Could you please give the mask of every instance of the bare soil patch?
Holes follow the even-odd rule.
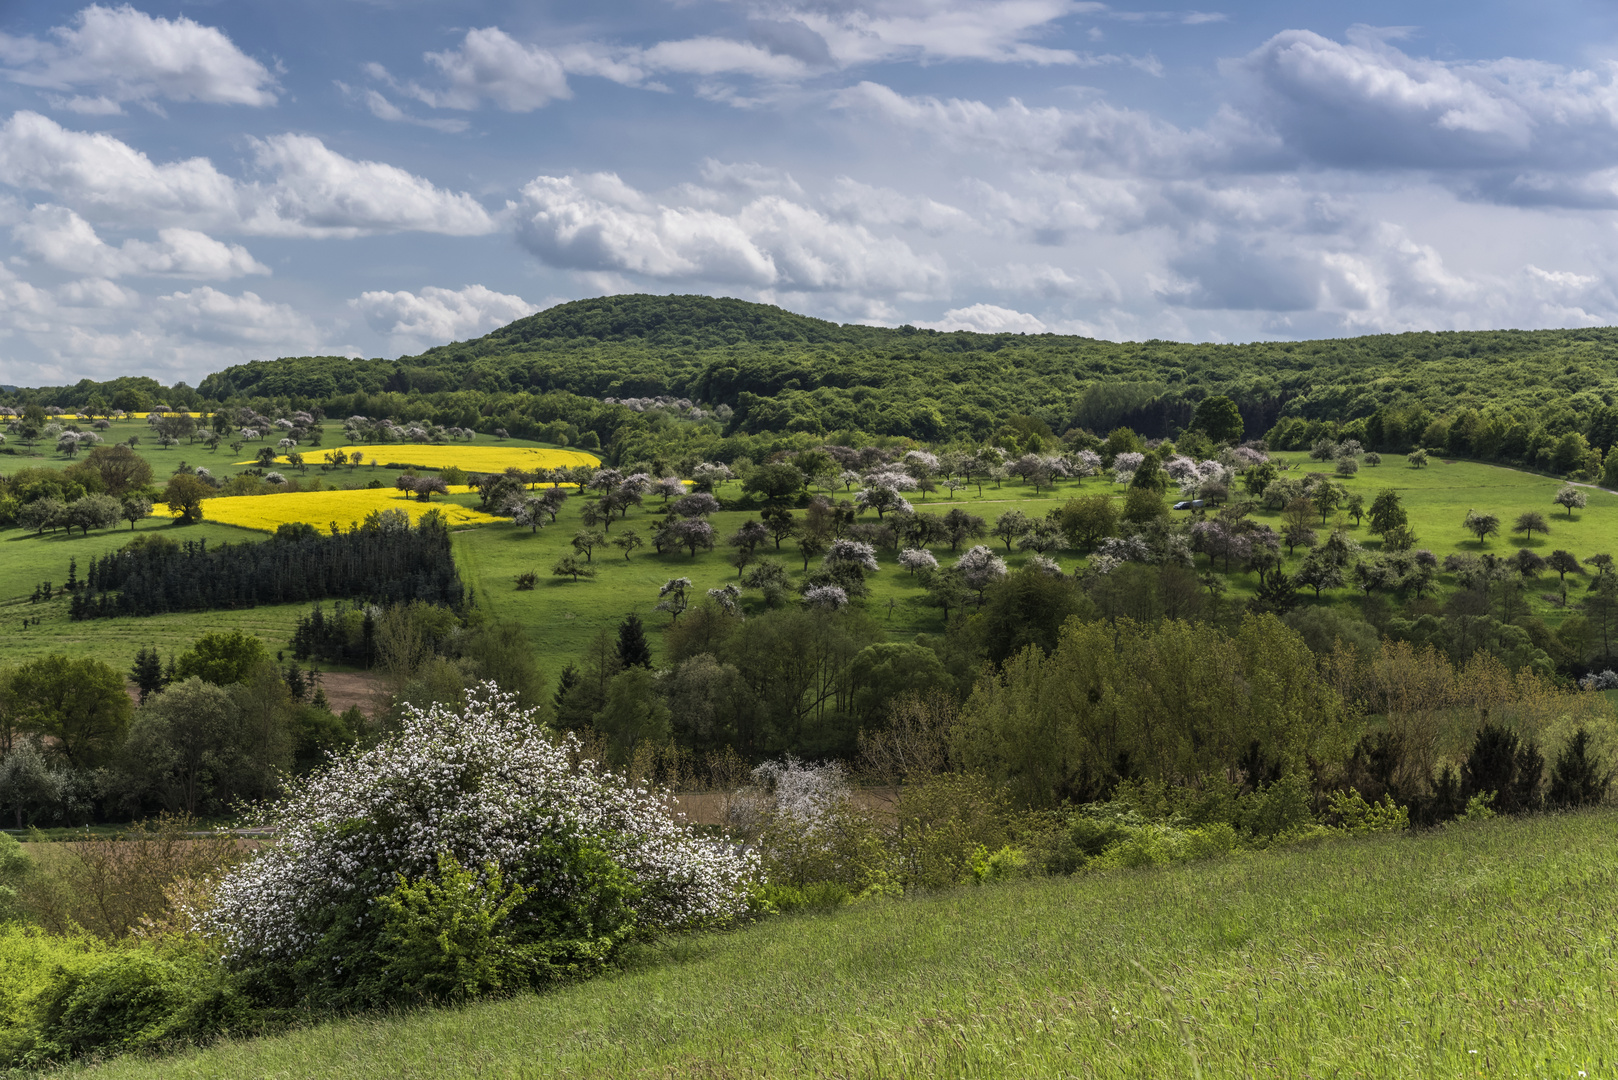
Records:
[[[367,718],[373,718],[386,706],[386,696],[382,679],[378,676],[367,672],[323,672],[320,678],[330,710],[339,714],[356,705]]]

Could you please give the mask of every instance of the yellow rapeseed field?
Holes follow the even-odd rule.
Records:
[[[543,468],[571,468],[583,465],[598,467],[601,461],[593,455],[581,451],[527,447],[391,443],[387,444],[300,449],[305,465],[317,465],[338,451],[350,456],[356,451],[364,455],[364,463],[382,465],[394,464],[429,469],[459,468],[469,472],[495,473],[513,467],[527,471]],[[288,459],[279,456],[275,461],[285,465]]]
[[[451,527],[500,522],[504,520],[473,509],[439,499],[428,503],[422,503],[393,488],[378,488],[210,498],[203,501],[203,517],[209,521],[251,529],[272,532],[285,523],[305,523],[324,529],[334,522],[343,530],[363,521],[371,511],[404,510],[415,524],[426,511],[437,510],[443,513]],[[451,493],[464,493],[472,489],[464,486],[451,486]]]

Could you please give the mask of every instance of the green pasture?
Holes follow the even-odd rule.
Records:
[[[48,580],[56,590],[65,582],[70,559],[76,558],[81,582],[90,559],[115,551],[130,540],[131,529],[124,528],[69,536],[64,532],[34,534],[20,529],[0,530],[0,663],[25,661],[53,653],[94,656],[120,669],[127,668],[140,648],[154,646],[164,655],[182,652],[203,632],[238,629],[260,636],[273,651],[287,644],[297,617],[308,609],[306,605],[267,606],[239,611],[178,613],[147,617],[71,621],[68,597],[60,595],[48,602],[30,603],[36,585]],[[209,544],[255,542],[265,538],[261,533],[206,522],[182,527],[165,517],[155,517],[138,523],[135,534],[159,533],[177,541],[207,540]],[[38,625],[23,625],[37,617]]]
[[[757,513],[724,510],[710,517],[720,541],[712,552],[655,554],[648,546],[633,551],[627,561],[617,547],[598,548],[591,554],[597,577],[578,581],[552,576],[551,569],[562,556],[573,554],[572,538],[581,528],[582,499],[570,499],[554,524],[538,532],[496,525],[455,532],[455,551],[465,579],[483,605],[496,617],[518,621],[527,626],[544,670],[553,672],[578,656],[588,639],[602,629],[613,629],[630,612],[638,613],[652,630],[654,652],[660,651],[661,631],[671,624],[671,615],[655,611],[660,587],[671,578],[690,578],[693,605],[706,597],[707,590],[738,581],[738,571],[726,561],[733,551],[721,541]],[[870,577],[866,610],[896,640],[908,641],[919,633],[944,631],[943,612],[927,605],[921,582],[893,563],[891,553],[882,552],[883,569]],[[915,503],[923,511],[942,512],[959,505],[993,523],[995,517],[1011,508],[1039,516],[1062,504],[1076,489],[1074,484],[1033,497],[1030,489],[1008,484],[999,491],[986,485],[981,498],[970,492]],[[646,506],[613,523],[609,539],[628,527],[648,542],[655,523],[656,500],[649,500]],[[790,537],[777,552],[770,541],[757,550],[757,557],[779,559],[797,579],[803,576],[803,559]],[[516,575],[532,570],[541,580],[533,591],[516,591]],[[1002,542],[986,537],[1014,568],[1027,558],[1022,552],[1007,552]],[[942,565],[955,556],[945,545],[933,549]],[[720,495],[740,495],[740,484],[723,485]],[[1108,490],[1092,481],[1083,485],[1084,492]],[[744,590],[744,603],[758,604],[758,595]]]
[[[469,585],[494,615],[526,624],[545,670],[555,670],[577,656],[590,637],[636,611],[654,630],[669,625],[670,616],[655,611],[659,586],[672,577],[690,577],[697,598],[738,578],[724,545],[693,557],[682,552],[657,556],[646,547],[633,552],[627,563],[618,548],[597,549],[592,558],[598,576],[577,582],[551,576],[552,565],[572,552],[571,539],[580,528],[581,500],[570,500],[555,524],[539,531],[490,526],[455,533],[456,554]],[[1604,551],[1618,553],[1618,495],[1586,488],[1591,505],[1570,519],[1550,500],[1562,484],[1555,479],[1484,464],[1435,462],[1418,471],[1401,462],[1363,469],[1342,485],[1370,502],[1385,488],[1400,492],[1421,545],[1441,557],[1455,551],[1508,553],[1523,545],[1544,553],[1563,546],[1582,558]],[[940,513],[958,505],[984,518],[991,528],[995,517],[1013,508],[1038,517],[1076,495],[1108,492],[1121,499],[1122,488],[1095,479],[1064,482],[1037,495],[1017,481],[958,492],[953,499],[940,494],[914,503],[920,511]],[[929,606],[921,582],[894,564],[891,553],[882,552],[883,569],[871,577],[866,609],[895,641],[945,630],[941,610]],[[1527,543],[1507,533],[1517,514],[1537,509],[1551,519],[1552,534]],[[1469,508],[1499,515],[1505,534],[1480,545],[1461,525]],[[612,525],[614,533],[628,526],[649,539],[654,502]],[[731,533],[754,514],[725,510],[711,519],[720,538]],[[777,553],[767,544],[759,555],[778,558],[800,577],[803,564],[790,538]],[[1381,540],[1343,514],[1340,523],[1370,551],[1381,550]],[[1233,597],[1251,596],[1257,585],[1256,575],[1237,571],[1228,576]],[[1530,598],[1531,611],[1556,621],[1563,609],[1536,591]],[[983,538],[1015,569],[1026,556],[991,537]],[[1356,603],[1361,594],[1349,586],[1324,594],[1321,603]],[[515,576],[531,569],[541,577],[533,591],[515,591]],[[1280,529],[1281,513],[1259,510],[1254,516]],[[1064,552],[1058,558],[1068,569],[1083,564],[1075,553]],[[945,545],[932,548],[941,565],[956,556]],[[1295,470],[1305,472],[1312,463],[1300,454],[1291,460]],[[1546,595],[1555,592],[1556,576],[1550,573],[1541,582]],[[1301,547],[1287,565],[1294,571],[1305,555]],[[731,483],[720,494],[739,495],[739,485]],[[1450,575],[1442,575],[1441,584],[1453,587]],[[655,651],[661,635],[651,635]]]
[[[1544,554],[1561,547],[1582,558],[1601,552],[1618,554],[1618,495],[1593,487],[1582,487],[1590,506],[1571,515],[1551,500],[1564,482],[1548,476],[1475,462],[1434,460],[1419,470],[1390,455],[1380,467],[1362,467],[1354,478],[1337,478],[1347,491],[1364,496],[1367,508],[1381,491],[1391,489],[1399,493],[1417,537],[1417,546],[1434,551],[1440,557],[1453,552],[1509,554],[1523,546]],[[1461,524],[1471,509],[1496,515],[1501,521],[1501,534],[1481,544]],[[1517,516],[1530,510],[1544,514],[1553,530],[1548,538],[1535,533],[1531,542],[1510,531]],[[1280,455],[1293,464],[1293,472],[1330,471],[1329,467],[1300,455]],[[1363,524],[1356,532],[1350,520],[1346,523],[1365,547],[1379,551],[1381,540],[1368,535]],[[1260,511],[1256,516],[1279,528],[1280,513]]]
[[[543,670],[553,672],[577,657],[590,637],[636,611],[647,621],[656,650],[671,617],[655,611],[659,587],[673,576],[692,579],[694,601],[738,578],[725,545],[693,557],[680,552],[658,556],[645,546],[626,559],[616,547],[598,548],[591,559],[598,576],[577,582],[552,576],[551,567],[571,549],[584,503],[571,498],[555,524],[534,533],[516,526],[488,526],[456,532],[455,551],[467,583],[491,615],[526,625]],[[1548,477],[1480,463],[1435,461],[1419,471],[1391,457],[1383,466],[1365,468],[1341,484],[1370,503],[1385,488],[1400,492],[1419,542],[1441,557],[1456,551],[1507,554],[1524,545],[1545,554],[1563,547],[1582,558],[1601,552],[1618,553],[1618,495],[1587,487],[1590,506],[1570,517],[1550,500],[1561,483]],[[52,651],[105,653],[120,658],[146,644],[177,651],[204,631],[237,627],[258,634],[273,648],[284,647],[301,606],[70,623],[65,600],[37,606],[27,602],[35,583],[64,581],[70,555],[81,564],[126,542],[128,528],[88,536],[0,530],[0,626],[12,618],[1,657],[20,660]],[[984,518],[987,524],[1010,508],[1038,517],[1076,495],[1105,491],[1121,499],[1122,489],[1103,480],[1067,481],[1037,494],[1017,480],[914,500],[919,510],[941,513],[956,505]],[[866,610],[895,641],[944,630],[942,612],[927,605],[925,590],[884,551],[882,571],[872,576]],[[160,515],[140,524],[139,530],[162,529],[175,539],[259,540],[263,534],[217,525],[176,526]],[[1530,609],[1553,622],[1561,617],[1555,574],[1547,574],[1530,593]],[[1503,534],[1481,545],[1460,525],[1469,508],[1500,516]],[[1508,531],[1517,515],[1530,509],[1546,514],[1553,532],[1526,542]],[[611,537],[630,527],[649,540],[655,520],[656,499],[612,524]],[[791,539],[777,552],[767,543],[758,554],[778,559],[800,577],[803,563]],[[1339,522],[1369,550],[1379,550],[1381,541],[1339,511],[1326,528]],[[721,539],[754,514],[725,510],[711,519]],[[1232,597],[1250,596],[1257,585],[1255,575],[1237,571],[1228,577]],[[1361,594],[1348,586],[1323,595],[1321,603],[1357,603]],[[984,538],[1015,569],[1027,557],[992,538]],[[515,577],[528,570],[540,575],[537,589],[517,592]],[[1319,466],[1301,455],[1283,455],[1297,473]],[[184,451],[149,451],[172,469]],[[1258,510],[1255,517],[1280,528],[1280,513]],[[718,492],[727,499],[741,496],[740,484],[730,482]],[[1083,562],[1074,552],[1063,552],[1058,559],[1070,569]],[[956,556],[942,545],[933,549],[941,564]],[[328,478],[335,485],[353,482],[340,469]],[[474,506],[475,495],[456,495],[449,500]],[[21,619],[36,616],[43,622],[22,630]],[[69,464],[54,453],[36,463]],[[1295,570],[1304,555],[1301,548],[1287,566]],[[390,483],[393,474],[383,469],[376,475]]]
[[[169,1058],[120,1060],[82,1072],[97,1079],[319,1077],[341,1080],[464,1077],[1207,1077],[1606,1077],[1618,1070],[1618,985],[1613,981],[1611,895],[1618,882],[1618,813],[1599,811],[1453,826],[1428,833],[1329,843],[1195,864],[965,889],[910,899],[866,902],[825,914],[775,918],[741,931],[669,940],[638,954],[620,973],[542,995],[385,1017],[339,1020],[272,1038],[231,1042]]]
[[[259,446],[274,444],[280,434],[245,443],[241,457],[232,453],[229,444],[240,437],[233,434],[211,452],[203,442],[182,440],[174,448],[165,449],[160,445],[156,431],[144,420],[111,420],[109,430],[95,432],[104,438],[104,445],[124,443],[133,435],[139,440],[132,450],[151,464],[155,478],[160,482],[175,470],[181,462],[207,467],[214,476],[229,477],[247,467],[233,464],[256,453]],[[64,468],[83,458],[86,450],[71,458],[56,451],[54,439],[42,437],[32,449],[13,436],[5,447],[15,452],[0,457],[0,472],[12,472],[22,468]],[[77,424],[84,431],[94,430],[87,420]],[[334,433],[339,442],[330,445],[341,445],[341,427]],[[312,456],[318,458],[320,450],[315,448]]]

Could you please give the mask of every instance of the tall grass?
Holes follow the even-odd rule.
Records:
[[[1604,811],[1453,827],[1437,833],[1342,842],[1199,864],[979,888],[766,922],[742,932],[677,940],[642,953],[621,973],[547,995],[381,1019],[350,1020],[156,1061],[122,1060],[91,1071],[95,1077],[1058,1077],[1334,1077],[1612,1076],[1618,1067],[1618,986],[1613,957],[1618,813]]]

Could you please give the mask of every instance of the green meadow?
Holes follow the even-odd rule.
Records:
[[[1618,1070],[1618,986],[1613,979],[1612,890],[1618,886],[1618,812],[1602,811],[1453,825],[1442,830],[1296,847],[1214,861],[963,889],[908,899],[859,903],[823,914],[775,918],[736,932],[677,939],[642,950],[614,974],[547,994],[376,1018],[337,1021],[271,1038],[235,1041],[156,1060],[125,1059],[81,1072],[98,1080],[153,1078],[406,1078],[1077,1077],[1605,1077]]]

